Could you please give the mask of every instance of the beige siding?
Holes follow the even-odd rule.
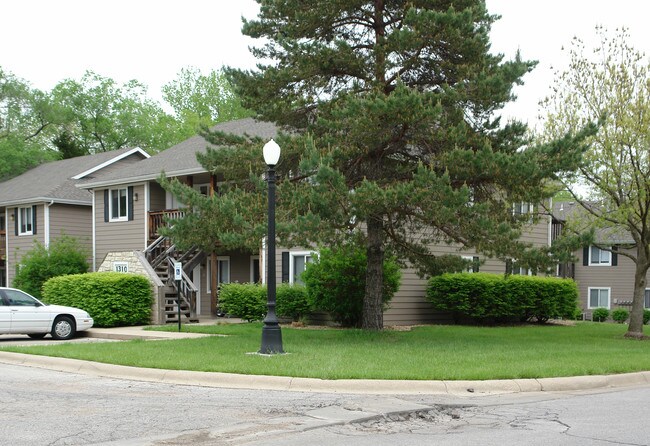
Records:
[[[165,210],[166,206],[166,192],[158,183],[152,182],[148,184],[150,189],[149,206],[149,211],[158,211]]]
[[[133,202],[134,207],[133,214],[134,219],[131,221],[104,222],[104,189],[95,190],[95,229],[96,233],[95,238],[95,253],[96,265],[101,264],[107,253],[114,251],[144,250],[146,248],[145,243],[146,217],[144,207],[144,185],[138,185],[134,187],[134,192],[140,196],[139,200]]]
[[[17,266],[19,265],[25,253],[33,249],[36,240],[43,245],[45,241],[44,236],[45,231],[44,208],[44,204],[39,204],[36,210],[36,235],[29,235],[15,236],[15,224],[11,217],[7,223],[7,242],[8,246],[7,263],[8,283],[11,285],[15,276]],[[8,208],[10,217],[13,213],[15,219],[16,208]]]
[[[88,263],[92,266],[92,210],[91,206],[80,206],[55,204],[49,207],[50,233],[50,243],[63,234],[70,236],[76,239],[81,247],[88,253]]]
[[[610,288],[610,309],[620,308],[631,309],[631,302],[633,297],[635,266],[634,262],[625,256],[618,254],[618,266],[583,266],[583,251],[580,250],[576,264],[575,275],[575,279],[578,285],[580,297],[580,307],[586,311],[592,311],[588,307],[588,288]],[[650,273],[646,278],[646,284],[650,279]]]

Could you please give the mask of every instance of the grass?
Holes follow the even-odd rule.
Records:
[[[421,326],[409,331],[368,332],[360,330],[282,328],[284,350],[290,354],[269,357],[246,354],[260,349],[261,324],[230,324],[206,326],[184,326],[186,331],[221,334],[230,336],[160,341],[134,341],[80,344],[68,344],[2,348],[7,351],[72,358],[139,367],[337,379],[479,380],[488,379],[527,378],[605,374],[650,370],[650,342],[624,339],[625,325],[584,322],[571,326],[470,327],[464,326]],[[173,331],[177,327],[162,327]]]

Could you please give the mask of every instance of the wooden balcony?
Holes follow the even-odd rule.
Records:
[[[185,213],[185,210],[174,209],[172,210],[167,210],[148,212],[148,220],[149,238],[153,239],[157,238],[160,234],[158,232],[159,228],[168,226],[166,220],[172,218],[170,219],[175,219],[183,217]]]

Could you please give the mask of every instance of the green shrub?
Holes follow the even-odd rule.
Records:
[[[151,286],[148,279],[141,275],[107,272],[105,273],[90,273],[55,277],[47,281],[43,287],[43,298],[45,302],[53,304],[73,306],[85,310],[93,317],[95,326],[100,327],[109,327],[148,324],[151,318],[151,308],[153,301]]]
[[[648,323],[650,320],[650,310],[646,309],[643,314],[643,324],[648,324]]]
[[[50,243],[49,249],[36,241],[34,248],[25,254],[21,260],[21,264],[13,281],[13,286],[22,290],[38,298],[42,298],[42,287],[47,280],[53,277],[64,275],[84,273],[88,271],[87,254],[75,239],[67,236],[61,236]]]
[[[365,288],[367,264],[365,249],[351,243],[333,249],[325,248],[321,249],[319,256],[313,263],[309,264],[302,276],[307,289],[308,298],[312,308],[316,310],[328,312],[333,320],[347,327],[357,327],[361,325]],[[383,267],[383,286],[382,301],[385,309],[399,287],[401,276],[400,270],[394,258],[386,258]]]
[[[592,320],[595,322],[603,322],[608,319],[609,314],[609,310],[605,308],[598,308],[593,311],[592,316]]]
[[[481,273],[470,274],[462,273],[458,274],[444,274],[430,279],[426,296],[436,310],[451,312],[457,322],[461,320],[468,320],[478,323],[491,323],[533,320],[544,322],[552,318],[574,318],[576,313],[578,290],[574,281],[566,279],[512,275],[505,277],[501,275]]]
[[[302,285],[285,283],[278,286],[276,292],[276,311],[278,316],[290,318],[294,321],[297,321],[311,311],[311,306],[308,301],[306,288]]]
[[[617,322],[622,324],[623,323],[628,319],[629,315],[629,311],[625,309],[620,308],[613,311],[612,312],[612,319]]]
[[[241,318],[250,322],[264,319],[267,312],[266,288],[256,284],[229,283],[222,285],[219,295],[219,306],[221,311],[235,317]]]

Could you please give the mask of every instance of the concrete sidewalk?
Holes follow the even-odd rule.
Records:
[[[276,390],[287,391],[392,395],[401,394],[442,394],[471,396],[526,392],[574,391],[650,384],[650,371],[624,374],[532,379],[517,379],[468,381],[351,380],[329,380],[275,376],[243,375],[228,373],[154,369],[123,366],[71,359],[13,353],[0,351],[0,363],[19,365],[96,376],[174,384],[226,388]],[[140,327],[96,328],[85,331],[88,337],[116,340],[142,339],[147,340],[199,338],[213,335],[180,332],[163,332],[146,330]]]

